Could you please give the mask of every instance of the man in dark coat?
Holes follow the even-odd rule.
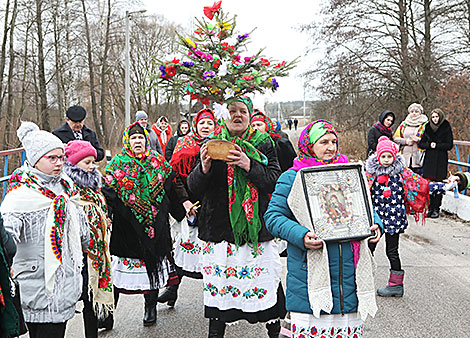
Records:
[[[97,152],[97,156],[96,161],[101,161],[104,157],[104,151],[99,142],[97,136],[95,132],[84,125],[84,120],[86,116],[86,110],[81,106],[76,105],[68,108],[66,115],[66,122],[60,127],[51,132],[59,138],[62,142],[66,144],[70,141],[77,140],[82,140],[90,142]]]

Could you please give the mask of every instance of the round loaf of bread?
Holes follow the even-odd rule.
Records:
[[[207,142],[208,155],[212,160],[216,160],[231,161],[227,156],[231,155],[230,154],[229,150],[234,150],[236,149],[234,144],[228,141],[222,140],[211,140]]]

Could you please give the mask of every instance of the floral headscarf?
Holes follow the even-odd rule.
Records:
[[[253,103],[251,99],[247,96],[236,96],[238,97],[234,97],[228,100],[227,101],[227,106],[234,102],[240,102],[244,103],[247,107],[250,115],[251,116],[253,112]]]
[[[271,119],[265,114],[259,110],[255,109],[251,119],[251,123],[258,121],[265,123],[266,127],[266,131],[273,139],[276,138],[280,138],[280,134],[276,133],[276,129],[277,125],[275,125]]]
[[[191,132],[182,138],[179,138],[175,147],[170,164],[178,176],[182,178],[183,182],[186,182],[186,179],[195,163],[197,155],[198,154],[202,143],[205,138],[199,135],[197,128],[197,124],[203,119],[210,119],[214,121],[215,127],[217,127],[217,122],[213,111],[207,107],[198,112],[192,123]]]
[[[289,170],[298,170],[304,167],[307,167],[321,165],[336,163],[345,163],[348,161],[347,157],[338,152],[332,159],[326,160],[319,159],[314,152],[313,147],[316,142],[327,133],[331,133],[335,135],[338,142],[338,136],[330,121],[322,120],[316,120],[318,121],[311,122],[301,133],[298,144],[299,154],[294,161],[293,167]]]
[[[133,213],[139,222],[145,225],[145,231],[150,238],[153,238],[154,232],[153,226],[155,218],[158,213],[158,206],[162,201],[165,194],[164,186],[165,180],[169,177],[172,170],[170,165],[165,161],[163,156],[154,151],[150,150],[150,146],[148,140],[148,133],[146,129],[142,129],[146,138],[146,148],[143,154],[137,155],[132,151],[129,140],[129,131],[139,122],[135,122],[126,128],[123,135],[123,147],[121,153],[115,156],[108,164],[105,169],[105,180],[106,184],[115,190],[122,202],[131,209]]]

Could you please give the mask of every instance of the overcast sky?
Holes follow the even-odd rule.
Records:
[[[305,50],[309,41],[308,36],[295,30],[301,24],[308,23],[317,18],[321,1],[313,0],[293,0],[289,1],[273,0],[223,0],[222,7],[225,13],[237,14],[237,29],[242,33],[248,32],[257,27],[251,36],[251,43],[248,48],[255,51],[265,46],[264,54],[270,58],[289,61],[301,56],[298,68],[293,69],[289,77],[277,79],[281,87],[274,93],[264,98],[258,96],[255,100],[261,104],[264,100],[272,102],[279,101],[286,101],[303,100],[303,80],[298,76],[314,63],[314,56],[304,57]],[[209,0],[173,0],[166,1],[143,0],[143,9],[147,10],[147,14],[161,14],[168,19],[185,27],[189,27],[192,17],[203,17],[203,7],[212,5],[215,1]],[[312,94],[307,94],[307,99],[312,98]]]

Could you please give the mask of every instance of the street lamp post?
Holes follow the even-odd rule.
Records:
[[[132,14],[143,13],[147,10],[141,10],[137,11],[131,11],[133,12],[126,11],[125,16],[125,128],[130,124],[130,65],[129,67],[130,62],[129,29],[129,21],[132,15]]]

